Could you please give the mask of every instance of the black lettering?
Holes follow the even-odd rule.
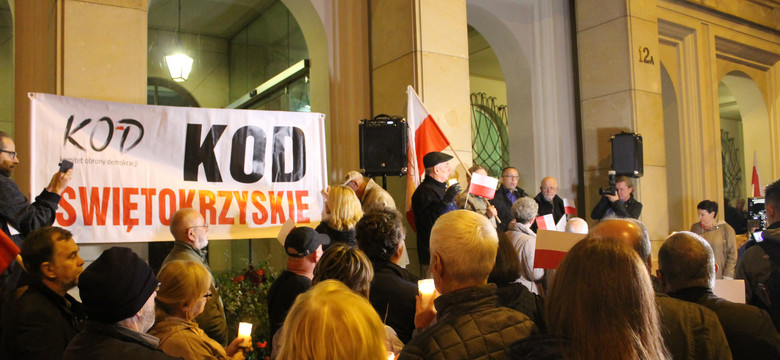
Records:
[[[120,124],[124,124],[126,125],[123,131],[121,140],[120,145],[120,152],[125,153],[131,150],[138,145],[143,138],[145,133],[142,125],[139,121],[132,119],[123,119],[119,121]],[[139,134],[135,141],[125,149],[126,141],[130,133],[130,128],[129,124],[137,128],[139,132]]]
[[[231,175],[236,181],[243,183],[253,183],[263,178],[266,137],[262,129],[254,126],[246,126],[237,130],[233,136],[232,145],[230,169]],[[246,147],[248,136],[253,138],[252,169],[249,174],[244,173],[244,169],[246,154]]]
[[[81,122],[75,129],[71,130],[72,124],[75,116],[71,115],[68,120],[67,124],[64,138],[63,143],[63,147],[68,142],[69,142],[76,147],[83,151],[87,150],[77,142],[72,136],[81,129],[83,128],[91,122],[91,119],[86,119]]]
[[[305,137],[303,132],[300,128],[285,126],[283,127],[274,127],[273,144],[272,181],[275,182],[294,182],[303,178],[306,170],[305,147]],[[284,140],[289,137],[292,137],[292,146],[293,162],[291,172],[284,173],[285,165],[285,157]]]
[[[213,125],[203,142],[204,143],[200,143],[202,125],[198,124],[188,124],[187,127],[185,145],[185,155],[183,167],[183,177],[185,181],[198,181],[198,167],[202,162],[206,176],[208,182],[221,182],[222,180],[214,150],[215,146],[225,129],[227,125]]]
[[[106,148],[109,144],[113,136],[114,129],[113,126],[113,122],[110,118],[106,117],[102,117],[95,126],[92,131],[90,137],[90,144],[93,150],[100,152]],[[94,137],[99,125],[102,122],[106,122],[108,125],[108,133],[104,144],[100,147],[96,147],[94,143]]]

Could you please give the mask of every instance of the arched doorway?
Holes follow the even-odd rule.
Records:
[[[678,95],[673,82],[664,64],[662,62],[660,67],[661,77],[661,86],[663,113],[666,162],[666,176],[668,196],[667,204],[668,208],[668,213],[669,229],[678,230],[685,230],[689,224],[684,223],[684,219],[683,215],[686,210],[685,205],[683,188],[680,183],[683,174],[680,144],[681,144],[680,125],[680,109],[678,103]]]
[[[766,174],[771,173],[772,157],[771,152],[767,151],[770,131],[769,124],[769,114],[763,94],[752,78],[742,71],[731,71],[722,78],[719,85],[720,120],[724,161],[724,196],[732,198],[732,205],[740,198],[752,197],[752,192],[750,187],[753,163],[755,158],[759,172]],[[768,185],[764,182],[760,182],[761,187]]]

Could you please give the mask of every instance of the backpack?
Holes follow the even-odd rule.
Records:
[[[754,302],[756,306],[765,310],[769,313],[774,323],[776,328],[780,329],[780,246],[776,244],[765,241],[757,243],[769,257],[771,268],[771,272],[769,278],[763,283],[758,283],[757,287],[754,291],[760,300],[759,302]]]

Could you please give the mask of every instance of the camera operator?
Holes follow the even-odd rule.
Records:
[[[629,177],[623,176],[614,177],[614,174],[611,170],[610,177],[610,187],[606,189],[600,189],[601,199],[594,208],[591,214],[591,218],[598,220],[609,216],[613,216],[638,219],[641,213],[642,208],[642,204],[633,198],[632,194],[633,190],[633,183]]]

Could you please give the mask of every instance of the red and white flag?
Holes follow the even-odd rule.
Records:
[[[752,173],[752,179],[751,184],[753,197],[761,197],[761,190],[759,181],[759,177],[757,159],[757,154],[754,150],[754,155]]]
[[[477,173],[471,173],[471,181],[468,189],[470,194],[479,196],[483,197],[487,199],[493,199],[497,188],[498,183],[498,179],[488,176]]]
[[[537,233],[536,245],[533,268],[557,269],[559,264],[568,252],[575,244],[586,236],[585,234],[579,234],[539,229]]]
[[[0,231],[0,272],[5,271],[18,256],[20,252],[19,248],[13,241],[4,231]]]
[[[556,230],[556,225],[552,214],[547,214],[547,215],[536,217],[535,222],[536,220],[537,227],[538,229],[551,230]]]
[[[408,99],[407,108],[407,122],[409,127],[407,156],[408,158],[406,204],[406,209],[407,219],[412,227],[416,230],[411,204],[411,198],[414,191],[421,181],[422,176],[424,172],[424,168],[422,159],[427,153],[442,151],[451,144],[438,126],[433,118],[413,88],[408,85],[407,90]]]
[[[568,198],[564,198],[563,201],[565,214],[571,215],[573,216],[577,216],[577,210],[573,203],[569,202]]]

